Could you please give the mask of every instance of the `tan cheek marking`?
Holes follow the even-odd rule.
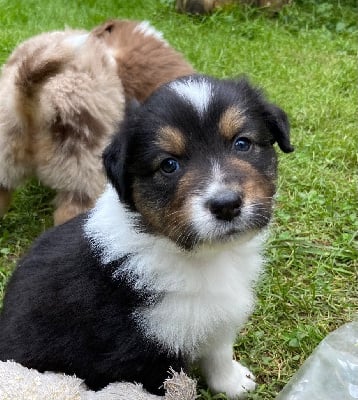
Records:
[[[185,229],[185,216],[183,215],[184,211],[182,208],[177,208],[176,204],[170,203],[165,207],[157,207],[147,199],[141,191],[140,186],[141,184],[139,180],[133,183],[133,198],[137,209],[143,217],[149,229],[154,233],[161,234],[170,238],[175,242],[179,239]]]
[[[225,111],[222,115],[219,122],[219,131],[222,136],[228,140],[232,140],[235,135],[237,134],[238,130],[242,128],[246,120],[246,118],[242,111],[236,107],[232,106]]]
[[[185,139],[183,133],[178,129],[174,127],[167,126],[160,129],[158,137],[156,144],[162,149],[167,152],[174,155],[181,156],[185,151]]]
[[[173,201],[169,205],[166,211],[165,220],[168,226],[168,235],[172,240],[177,241],[181,238],[185,237],[186,233],[190,230],[190,226],[192,217],[189,209],[187,205],[187,200],[193,195],[193,189],[197,186],[195,183],[198,179],[196,171],[187,171],[181,178],[178,183]]]
[[[161,215],[160,210],[155,208],[143,195],[140,188],[141,184],[140,181],[135,180],[133,184],[132,193],[134,202],[138,211],[144,218],[147,223],[156,231],[160,231],[161,221]]]
[[[272,201],[272,197],[275,192],[275,181],[271,180],[264,176],[255,168],[249,163],[242,160],[232,159],[229,163],[229,167],[234,171],[238,171],[241,177],[243,177],[242,182],[239,186],[244,196],[244,200],[246,204],[255,203],[259,201],[265,203]]]
[[[186,201],[195,186],[195,173],[188,172],[183,176],[179,182],[174,196],[171,202],[165,207],[157,207],[149,202],[141,191],[140,186],[140,180],[133,183],[133,197],[137,209],[143,216],[146,222],[154,232],[159,233],[168,237],[175,242],[179,241],[181,237],[183,237],[187,234],[190,224],[191,217],[186,206]]]
[[[197,186],[196,183],[198,180],[197,175],[195,171],[187,171],[181,178],[178,183],[176,191],[175,198],[171,206],[173,210],[180,210],[180,218],[182,218],[181,222],[190,223],[190,218],[189,211],[186,206],[188,198],[192,196],[193,189]]]

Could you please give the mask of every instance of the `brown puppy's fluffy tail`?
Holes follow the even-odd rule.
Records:
[[[21,62],[18,68],[15,80],[15,85],[18,90],[19,100],[33,99],[43,84],[45,82],[54,75],[58,74],[73,56],[73,51],[70,47],[66,48],[62,46],[44,46],[38,48],[32,53],[27,55]]]
[[[29,130],[34,126],[36,117],[40,113],[39,109],[40,105],[41,90],[46,82],[52,77],[60,73],[68,62],[74,55],[73,49],[69,46],[64,46],[58,43],[52,44],[45,43],[36,47],[25,53],[23,58],[18,64],[14,79],[15,91],[15,100],[16,108],[22,121],[23,126],[27,126]]]
[[[126,96],[129,98],[135,98],[140,101],[144,100],[158,87],[163,84],[176,78],[194,73],[194,69],[184,58],[181,54],[169,46],[169,45],[162,37],[161,33],[157,31],[146,22],[142,22],[125,20],[110,20],[91,31],[91,34],[103,41],[112,51],[117,63],[118,73],[122,81]]]

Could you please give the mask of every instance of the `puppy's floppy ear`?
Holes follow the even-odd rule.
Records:
[[[264,117],[271,133],[274,137],[274,141],[277,142],[280,148],[283,152],[288,153],[294,151],[294,147],[291,145],[290,138],[290,127],[287,115],[283,110],[276,106],[272,104],[267,104]]]
[[[128,127],[128,120],[138,107],[139,103],[135,100],[130,100],[126,102],[126,116],[120,127],[119,131],[114,136],[111,142],[103,152],[103,161],[107,176],[108,176],[109,180],[116,190],[121,200],[130,204],[130,189],[128,186],[130,185],[127,173],[126,163],[128,144],[130,133]]]
[[[115,135],[112,140],[103,153],[103,161],[106,173],[111,183],[115,188],[119,195],[120,199],[124,199],[126,193],[125,182],[125,164],[127,149],[127,137],[121,128]]]
[[[93,29],[92,32],[96,37],[102,37],[111,33],[115,25],[115,21],[113,20],[108,20],[99,26]]]
[[[258,88],[251,86],[249,79],[244,75],[235,81],[229,80],[228,82],[235,85],[238,91],[248,99],[252,101],[252,105],[258,102],[263,111],[262,116],[269,130],[273,137],[273,143],[277,142],[281,150],[287,153],[294,151],[294,147],[291,145],[290,138],[290,125],[286,113],[281,109],[275,105],[266,101],[262,91]]]

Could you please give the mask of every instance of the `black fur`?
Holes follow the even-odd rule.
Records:
[[[39,371],[52,370],[76,375],[84,380],[91,389],[97,390],[114,381],[132,381],[140,382],[151,392],[160,394],[162,385],[170,365],[177,369],[184,366],[179,358],[171,357],[164,353],[153,343],[148,342],[135,327],[130,313],[146,301],[146,295],[135,293],[129,284],[122,280],[113,281],[109,274],[111,268],[104,270],[89,248],[88,242],[83,236],[82,226],[85,216],[80,216],[45,233],[36,243],[20,263],[9,283],[0,320],[0,360],[13,359],[25,366],[38,369]]]

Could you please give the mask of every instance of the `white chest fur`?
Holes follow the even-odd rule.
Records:
[[[161,300],[136,311],[135,318],[145,334],[155,340],[168,350],[175,352],[182,351],[194,359],[198,350],[205,342],[210,341],[224,329],[233,332],[245,322],[253,308],[253,295],[252,288],[261,270],[262,262],[260,252],[262,237],[245,238],[218,245],[205,246],[193,252],[183,251],[168,239],[135,231],[136,217],[121,204],[113,188],[109,186],[98,202],[85,225],[85,233],[105,264],[131,253],[130,258],[116,274],[125,274],[130,277],[133,287],[138,290],[145,289],[162,294]]]

